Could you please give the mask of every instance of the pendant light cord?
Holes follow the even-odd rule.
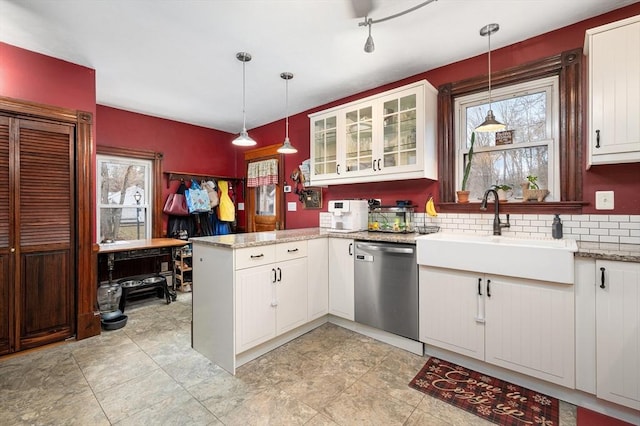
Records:
[[[491,86],[491,31],[489,31],[488,36],[488,49],[489,47],[488,54],[488,80],[489,100],[489,110],[493,109],[492,108]]]
[[[288,105],[288,90],[289,78],[287,78],[286,81],[286,99],[285,106],[286,126],[286,132],[285,139],[288,139],[289,135],[289,124]]]
[[[246,74],[245,70],[246,66],[246,61],[243,61],[243,131],[246,131],[246,116],[245,107],[246,85],[245,78],[246,80]]]

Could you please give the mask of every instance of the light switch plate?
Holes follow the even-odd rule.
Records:
[[[238,209],[239,211],[243,211],[245,208],[245,204],[243,202],[239,202],[238,205]]]
[[[290,211],[295,211],[297,210],[297,206],[296,202],[288,202],[287,205],[287,210]]]
[[[595,194],[596,207],[595,205],[596,210],[614,210],[614,191],[596,191]]]

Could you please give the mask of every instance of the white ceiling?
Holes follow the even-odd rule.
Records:
[[[285,117],[285,82],[278,75],[286,70],[295,74],[289,85],[289,111],[290,115],[369,89],[486,52],[488,39],[479,35],[479,28],[495,21],[502,27],[491,39],[492,48],[499,48],[634,3],[638,0],[439,0],[402,17],[374,25],[372,31],[376,49],[371,55],[363,51],[368,29],[357,25],[363,19],[355,17],[349,0],[0,0],[0,41],[96,69],[97,103],[99,104],[236,133],[242,128],[242,64],[234,57],[238,51],[247,51],[254,57],[246,66],[246,109],[248,130]],[[375,20],[419,4],[424,0],[374,0],[375,7],[369,17]]]

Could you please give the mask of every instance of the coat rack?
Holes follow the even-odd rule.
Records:
[[[229,177],[206,174],[191,173],[185,172],[165,171],[164,174],[168,176],[167,183],[167,188],[169,188],[171,181],[179,180],[190,181],[192,178],[198,181],[205,180],[221,180],[230,181],[237,184],[239,183],[242,187],[244,192],[245,178]]]

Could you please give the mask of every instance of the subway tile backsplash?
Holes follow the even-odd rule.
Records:
[[[619,245],[640,245],[640,215],[560,215],[563,225],[563,236],[585,243],[609,244],[613,247]],[[415,225],[440,226],[441,231],[487,233],[492,232],[493,213],[474,213],[470,214],[458,213],[441,213],[435,218],[429,217],[424,213],[414,213]],[[551,238],[551,225],[555,215],[549,214],[510,214],[511,227],[503,230],[503,235],[507,236],[543,238]],[[320,227],[327,228],[331,226],[331,217],[330,213],[322,212],[320,216]],[[501,219],[505,221],[505,215],[501,214]]]

